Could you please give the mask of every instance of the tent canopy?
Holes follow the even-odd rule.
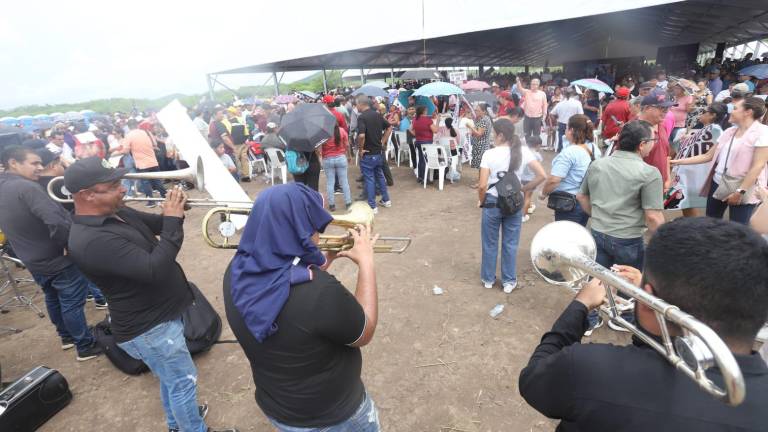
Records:
[[[216,74],[228,74],[299,71],[329,69],[390,68],[407,68],[449,66],[489,66],[556,65],[564,62],[613,57],[643,56],[655,59],[657,47],[699,43],[702,50],[713,49],[717,43],[736,44],[757,39],[768,35],[768,0],[689,0],[681,2],[653,2],[663,4],[641,7],[649,1],[624,1],[610,7],[628,9],[609,13],[581,16],[577,9],[568,12],[572,18],[546,22],[515,23],[511,26],[434,37],[282,60],[222,71]],[[586,2],[575,2],[573,6],[585,8]]]

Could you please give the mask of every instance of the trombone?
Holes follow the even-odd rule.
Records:
[[[202,232],[205,240],[210,247],[221,249],[238,249],[238,243],[229,242],[236,232],[236,226],[231,220],[231,215],[250,215],[251,208],[227,207],[216,207],[209,210],[202,220]],[[364,202],[355,202],[350,207],[349,212],[343,215],[335,215],[331,224],[345,228],[353,228],[357,225],[372,225],[374,217],[372,209]],[[338,252],[350,249],[355,245],[353,239],[348,233],[340,235],[321,234],[318,249],[325,251]],[[410,237],[379,237],[374,247],[374,253],[394,253],[399,254],[405,252],[412,240]],[[208,227],[212,219],[220,219],[218,230],[223,239],[219,242],[215,241],[209,234]]]
[[[151,179],[182,181],[193,183],[198,190],[204,190],[205,182],[205,176],[202,158],[198,157],[196,162],[196,166],[174,171],[162,171],[139,173],[127,173],[121,178],[132,180],[153,180]],[[204,199],[187,199],[187,205],[191,207],[217,207],[227,205],[235,205],[246,206],[254,204],[250,201],[225,201],[202,198]],[[75,201],[70,198],[60,198],[55,192],[57,186],[63,196],[72,196],[63,184],[64,176],[59,176],[52,179],[47,186],[48,195],[54,200],[61,203],[71,203]],[[164,202],[166,198],[159,198],[149,197],[145,198],[135,197],[124,197],[123,202]]]
[[[637,287],[595,262],[596,246],[591,234],[579,224],[567,221],[560,221],[546,225],[536,233],[531,244],[531,256],[534,268],[550,284],[572,286],[589,275],[605,282],[607,305],[602,305],[599,311],[614,323],[628,330],[662,355],[674,366],[696,382],[704,391],[732,406],[738,406],[745,398],[745,383],[739,366],[729,348],[712,329],[692,316]],[[620,316],[611,286],[640,302],[654,311],[662,333],[660,342]],[[706,370],[716,365],[722,373],[724,389],[706,376]],[[668,321],[680,328],[684,335],[672,337],[669,330]]]

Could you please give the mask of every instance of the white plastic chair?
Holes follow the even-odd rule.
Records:
[[[455,172],[459,171],[460,164],[459,163],[459,152],[458,139],[450,137],[443,137],[438,140],[439,145],[443,148],[448,156],[448,160],[450,161],[450,167],[451,172]],[[451,155],[451,142],[455,147],[457,152],[456,156]],[[451,183],[454,183],[453,179],[451,179]]]
[[[395,159],[396,159],[396,153],[394,143],[394,132],[393,132],[389,134],[389,136],[388,141],[385,150],[385,155],[384,153],[385,160],[389,160],[390,156]]]
[[[264,150],[266,154],[268,160],[270,181],[273,186],[274,184],[274,171],[279,168],[281,175],[281,177],[283,184],[287,183],[287,167],[285,161],[285,155],[282,149],[275,148],[266,148]]]
[[[407,133],[404,131],[397,131],[392,134],[396,136],[399,146],[399,150],[396,156],[396,161],[398,168],[400,165],[401,155],[406,151],[408,155],[409,164],[412,168],[412,161],[410,157],[410,148],[407,142]]]
[[[256,156],[250,148],[248,150],[249,167],[248,165],[249,171],[249,177],[252,179],[257,172],[256,169],[257,165],[261,164],[265,177],[267,172],[267,165],[264,154],[260,158]]]
[[[423,187],[426,188],[427,180],[431,178],[433,174],[432,170],[437,170],[439,178],[439,190],[443,191],[445,172],[444,168],[448,167],[448,157],[445,152],[444,147],[438,144],[421,145],[422,147],[426,161],[426,170]]]

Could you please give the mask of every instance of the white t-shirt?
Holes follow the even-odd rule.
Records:
[[[235,163],[229,155],[225,153],[220,156],[220,159],[224,166],[229,170],[236,167]]]
[[[502,146],[500,147],[495,147],[484,152],[480,164],[480,168],[486,168],[490,170],[490,175],[488,181],[488,187],[494,184],[499,180],[498,173],[502,172],[506,172],[509,167],[510,159],[510,150],[508,146]],[[526,146],[522,144],[521,149],[522,158],[520,166],[515,172],[519,180],[522,179],[523,172],[530,162],[537,161],[534,153]],[[498,196],[496,188],[492,187],[486,193],[496,197]]]
[[[584,113],[582,104],[578,98],[573,97],[565,101],[560,102],[552,109],[551,114],[557,116],[558,123],[562,123],[567,124],[571,116]]]
[[[714,102],[721,102],[725,99],[729,97],[730,97],[730,89],[726,89],[721,91],[715,96]]]

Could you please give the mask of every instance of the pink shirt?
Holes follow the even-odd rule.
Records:
[[[755,149],[762,147],[768,147],[768,126],[762,124],[756,120],[740,138],[734,138],[731,145],[731,141],[738,129],[737,125],[729,128],[721,134],[716,147],[710,169],[716,183],[722,176],[725,167],[727,174],[737,177],[744,177],[751,168]],[[757,178],[757,184],[765,185],[768,177],[765,166]],[[745,203],[754,204],[760,201],[754,191]],[[730,154],[727,153],[730,145]]]
[[[668,111],[663,121],[662,122],[667,133],[667,137],[669,140],[673,127],[674,129],[675,120],[674,113],[673,115],[672,111]]]
[[[688,110],[690,106],[693,102],[693,98],[689,95],[686,95],[676,99],[677,106],[670,107],[669,112],[672,112],[674,116],[674,127],[678,128],[681,127],[685,127],[686,117],[687,119]]]
[[[123,144],[129,150],[135,161],[136,168],[141,169],[146,169],[160,166],[159,165],[154,150],[154,146],[153,141],[145,130],[137,129],[133,129],[126,134]]]
[[[524,98],[522,106],[524,112],[527,117],[537,118],[538,117],[543,117],[547,110],[547,101],[546,94],[540,90],[533,91],[529,89],[522,89]]]

